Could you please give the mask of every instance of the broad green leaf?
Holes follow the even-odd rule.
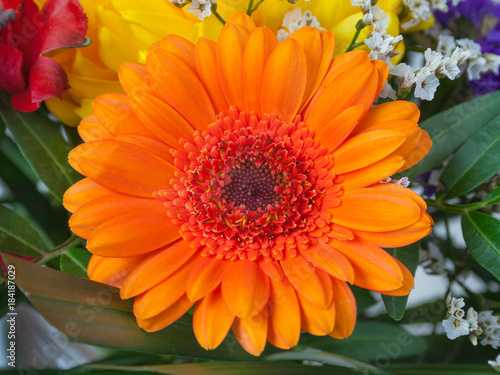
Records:
[[[34,112],[27,113],[14,110],[10,105],[8,96],[2,94],[0,97],[0,116],[13,136],[22,153],[42,181],[54,194],[57,198],[61,200],[64,193],[68,187],[79,179],[79,175],[70,166],[67,161],[68,154],[71,148],[62,136],[49,121],[38,113]]]
[[[110,370],[121,371],[122,374],[129,371],[135,375],[139,371],[145,374],[150,373],[174,375],[279,375],[323,375],[327,373],[338,375],[363,374],[369,374],[350,369],[331,367],[316,366],[287,363],[246,362],[242,363],[214,362],[216,363],[201,363],[160,365],[126,366],[115,366],[94,364],[83,366],[83,368],[105,370]]]
[[[208,351],[200,347],[194,336],[191,317],[186,315],[168,327],[158,332],[148,333],[139,328],[132,312],[132,300],[122,300],[119,296],[119,290],[113,287],[57,271],[4,254],[3,256],[7,264],[14,264],[16,268],[16,283],[30,301],[50,324],[62,331],[70,338],[81,342],[124,350],[184,356],[214,360],[237,361],[252,361],[257,359],[243,350],[231,332],[217,349]],[[277,351],[269,348],[262,355],[266,355]]]
[[[420,242],[415,243],[401,248],[388,249],[387,251],[405,265],[414,276],[419,262],[419,258]],[[388,314],[394,319],[398,321],[401,320],[404,315],[405,310],[408,298],[408,296],[394,297],[395,296],[381,295]]]
[[[356,301],[358,315],[364,313],[362,312],[377,302],[370,292],[370,291],[351,285],[351,289],[355,297]]]
[[[484,365],[466,364],[460,363],[458,364],[394,364],[389,368],[394,374],[403,375],[484,375],[493,375],[498,373],[485,363]]]
[[[70,248],[61,256],[60,261],[60,267],[62,272],[85,278],[87,278],[87,266],[89,262],[91,257],[91,253],[86,250],[79,248]]]
[[[466,194],[490,178],[498,172],[500,164],[500,116],[499,116],[482,128],[461,147],[452,158],[443,171],[440,179],[444,184],[447,190],[441,200],[445,200]]]
[[[432,147],[428,154],[422,161],[412,168],[404,172],[404,175],[413,178],[438,166],[444,161],[470,137],[499,114],[500,102],[500,92],[495,92],[456,106],[450,109],[440,113],[421,123],[420,126],[429,133],[433,141]]]
[[[490,193],[484,200],[482,203],[483,203],[483,207],[489,206],[491,205],[500,204],[500,187],[498,187]]]
[[[280,361],[295,360],[316,362],[335,366],[351,368],[364,374],[377,374],[382,375],[387,373],[369,364],[339,355],[314,349],[308,349],[301,351],[291,351],[273,354],[266,357],[265,360]]]
[[[0,251],[11,253],[24,256],[40,257],[48,250],[42,239],[35,229],[30,226],[28,222],[4,206],[0,205]]]
[[[301,347],[307,346],[344,356],[361,361],[375,361],[375,365],[381,364],[385,365],[395,359],[416,355],[422,352],[426,349],[426,342],[424,338],[412,335],[397,325],[372,321],[359,321],[356,325],[354,332],[349,338],[342,340],[333,340],[329,337],[304,336],[300,342]]]
[[[469,212],[462,216],[462,228],[464,239],[471,254],[479,264],[491,273],[500,282],[500,220],[485,214],[474,211]]]

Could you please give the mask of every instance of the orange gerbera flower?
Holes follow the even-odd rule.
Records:
[[[358,50],[333,59],[334,34],[304,26],[280,44],[268,27],[256,28],[250,17],[238,13],[227,22],[216,44],[203,38],[195,45],[181,37],[169,36],[151,47],[146,64],[128,63],[119,68],[120,81],[126,94],[106,94],[94,101],[94,114],[84,119],[78,129],[85,142],[70,153],[70,164],[86,177],[68,190],[63,203],[73,214],[69,222],[74,233],[88,240],[87,247],[94,254],[88,268],[89,278],[119,287],[123,298],[135,297],[134,310],[139,325],[148,332],[168,326],[195,305],[193,321],[196,338],[205,349],[217,348],[231,327],[242,346],[249,352],[259,356],[267,341],[284,350],[297,344],[301,330],[314,334],[343,338],[351,335],[356,317],[356,303],[347,283],[390,295],[407,295],[414,285],[410,271],[379,247],[398,247],[412,243],[430,233],[432,223],[423,200],[412,191],[394,183],[378,182],[417,163],[429,150],[431,142],[427,134],[417,126],[419,111],[413,103],[398,101],[371,107],[388,76],[388,67],[382,61],[371,61],[366,53]]]

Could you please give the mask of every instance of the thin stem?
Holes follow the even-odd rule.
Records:
[[[426,203],[431,207],[437,208],[442,211],[450,213],[461,214],[465,214],[471,211],[474,211],[485,207],[485,203],[481,202],[474,203],[463,205],[448,204],[442,203],[438,200],[426,200]]]
[[[253,6],[253,0],[251,0],[249,4],[249,9],[248,7],[247,13],[250,17],[252,14],[259,6],[264,0],[261,0],[257,2],[255,6]]]
[[[352,51],[355,47],[356,49],[356,41],[363,27],[360,26],[360,22],[362,22],[362,20],[360,20],[356,26],[356,31],[352,40],[349,46],[346,51],[347,52]]]
[[[220,22],[221,22],[224,26],[226,22],[225,21],[220,15],[217,11],[213,11],[213,13]]]
[[[407,45],[406,48],[407,51],[424,52],[427,50],[425,49],[424,48],[415,46]]]
[[[36,263],[41,265],[45,264],[51,260],[65,253],[67,249],[79,244],[83,240],[79,237],[74,235],[67,240],[61,244],[56,247],[52,249],[50,253],[44,254]]]
[[[246,13],[249,15],[251,15],[252,11],[253,13],[252,7],[253,9],[253,4],[254,0],[250,0],[249,3],[249,5]]]

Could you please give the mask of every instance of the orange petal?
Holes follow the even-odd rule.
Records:
[[[95,281],[120,288],[128,275],[144,260],[145,255],[121,258],[111,258],[92,255],[92,256],[87,267],[87,272],[89,279]]]
[[[85,175],[101,185],[121,193],[146,197],[152,197],[155,191],[170,187],[170,180],[174,177],[175,167],[164,159],[142,148],[128,143],[111,140],[102,140],[83,144],[74,149],[78,163]]]
[[[242,79],[241,75],[243,56],[250,34],[244,27],[236,24],[226,24],[223,28],[218,39],[216,52],[217,58],[217,66],[220,76],[223,91],[227,101],[230,105],[234,105],[239,109],[244,108],[244,103],[242,91]]]
[[[88,238],[92,232],[100,225],[107,221],[112,219],[117,216],[132,213],[140,215],[143,210],[152,209],[162,209],[163,203],[155,199],[140,198],[121,194],[113,194],[98,198],[87,203],[78,209],[71,217],[69,221],[69,225],[73,233],[83,238]]]
[[[275,346],[282,349],[289,349],[297,345],[300,337],[300,329],[301,325],[300,316],[300,309],[297,296],[293,287],[286,279],[278,281],[271,279],[272,286],[270,295],[268,333],[268,341]]]
[[[130,106],[128,96],[121,94],[104,94],[97,97],[93,103],[93,109],[95,114],[101,122],[111,134],[115,136],[128,133],[144,135],[153,138],[157,138],[144,125],[137,117]]]
[[[188,279],[186,287],[186,293],[191,300],[196,301],[204,297],[215,289],[221,284],[226,267],[230,266],[229,261],[220,260],[214,257],[201,257],[195,265]]]
[[[90,115],[82,119],[82,120],[78,126],[78,132],[84,142],[87,142],[104,139],[113,139],[114,137],[103,125],[95,115]]]
[[[333,81],[340,75],[349,69],[358,65],[369,64],[371,63],[369,56],[365,51],[355,50],[357,51],[351,51],[340,55],[333,60],[322,82],[321,86],[326,87],[332,84]]]
[[[143,329],[148,332],[155,332],[164,328],[168,326],[177,320],[187,312],[195,303],[191,301],[184,295],[167,309],[161,313],[149,319],[143,320],[138,318],[137,321],[138,325]]]
[[[320,30],[321,46],[322,49],[320,64],[318,68],[315,80],[309,92],[308,97],[303,100],[302,108],[298,112],[302,112],[305,107],[309,102],[312,97],[316,92],[320,86],[324,79],[332,63],[332,60],[335,48],[335,38],[333,33],[327,30]]]
[[[229,107],[227,100],[223,93],[222,87],[219,76],[216,60],[216,50],[217,46],[215,42],[209,40],[204,38],[200,38],[196,46],[196,64],[198,76],[206,89],[209,95],[216,114],[227,111]]]
[[[349,172],[363,168],[381,160],[396,150],[405,140],[405,134],[400,132],[389,130],[378,130],[366,133],[363,133],[349,139],[334,151],[333,155],[335,164],[332,170],[337,174]]]
[[[190,260],[186,262],[178,269],[165,279],[158,284],[154,286],[144,294],[143,300],[140,308],[138,312],[141,319],[148,319],[159,314],[163,311],[167,309],[180,298],[185,295],[185,286],[190,273],[197,260],[198,256],[194,256]]]
[[[161,140],[172,147],[180,149],[179,140],[182,138],[191,139],[194,131],[188,122],[175,110],[169,105],[159,98],[144,91],[134,91],[129,95],[130,99],[130,105],[140,120]]]
[[[324,308],[330,305],[333,296],[331,292],[330,278],[322,271],[309,264],[303,256],[299,255],[293,257],[288,256],[281,260],[280,262],[284,272],[288,279],[295,289],[301,293],[313,303],[318,306]]]
[[[276,37],[270,29],[266,27],[261,27],[251,34],[244,52],[242,66],[242,87],[244,103],[245,105],[244,109],[249,112],[254,111],[259,111],[261,100],[261,89],[264,69],[269,56],[278,44]]]
[[[238,341],[246,351],[255,356],[259,356],[261,354],[265,347],[267,339],[268,323],[268,310],[266,307],[258,314],[250,318],[243,318],[245,319],[236,318],[233,323],[232,329]]]
[[[172,223],[168,215],[167,210],[163,207],[153,209],[148,207],[139,216],[135,213],[121,215],[104,223],[95,229],[90,236],[87,243],[87,247],[92,253],[103,256],[116,257],[125,257],[137,255],[152,251],[171,243],[180,238],[179,227]]]
[[[175,35],[168,35],[160,41],[160,47],[164,50],[173,54],[181,59],[194,71],[196,71],[195,50],[195,45],[191,42],[182,37]]]
[[[332,278],[332,284],[333,292],[335,296],[334,300],[335,306],[335,323],[333,331],[329,335],[338,339],[348,338],[353,332],[356,320],[356,301],[349,287],[345,282]]]
[[[389,73],[389,66],[384,62],[380,60],[373,60],[372,63],[376,69],[378,74],[378,87],[376,92],[376,96],[377,98],[380,94],[387,80]]]
[[[371,186],[371,188],[382,189],[380,190],[395,192],[402,194],[408,197],[414,201],[420,208],[424,212],[426,211],[427,205],[425,201],[422,197],[412,190],[404,187],[398,184],[392,183],[379,183]]]
[[[226,22],[226,24],[233,24],[241,26],[245,29],[250,33],[252,33],[256,30],[256,26],[254,22],[247,14],[239,12],[237,12],[232,15]]]
[[[330,210],[332,217],[332,222],[339,224],[348,228],[373,232],[385,232],[400,229],[409,226],[418,220],[421,215],[421,210],[414,200],[399,192],[393,191],[383,191],[382,189],[370,188],[347,190],[341,198],[342,202],[338,207]]]
[[[427,154],[429,152],[432,145],[432,141],[430,137],[426,131],[419,128],[415,130],[416,131],[407,138],[406,142],[401,145],[395,152],[396,154],[400,155],[406,160],[405,164],[397,172],[401,172],[411,167],[421,161]]]
[[[414,103],[407,101],[392,101],[375,106],[370,109],[362,121],[357,127],[354,132],[355,133],[366,131],[379,123],[394,120],[407,120],[416,123],[421,115],[418,108]]]
[[[174,149],[172,148],[161,141],[147,137],[139,135],[131,134],[124,134],[116,137],[117,142],[118,141],[130,143],[140,147],[157,155],[164,159],[169,163],[174,164],[174,158],[171,151]]]
[[[125,62],[119,67],[118,71],[118,75],[120,83],[125,93],[129,94],[132,90],[149,90],[150,88],[146,71],[146,67],[144,64],[132,62]]]
[[[398,289],[390,291],[379,291],[379,293],[387,295],[396,296],[405,296],[409,294],[414,287],[414,280],[413,276],[406,266],[397,259],[395,257],[394,259],[400,267],[403,274],[403,285]]]
[[[321,308],[313,304],[299,293],[297,296],[298,297],[301,309],[301,330],[309,333],[313,335],[321,336],[329,334],[333,330],[335,321],[335,303],[333,300],[328,308]]]
[[[114,194],[113,191],[103,187],[88,178],[84,178],[77,182],[70,187],[65,193],[63,199],[63,205],[68,211],[72,213],[85,204],[93,200],[107,195]]]
[[[409,226],[398,230],[387,232],[378,233],[361,231],[355,230],[354,233],[359,237],[369,241],[381,247],[388,248],[392,248],[406,246],[415,242],[429,235],[432,231],[432,227],[433,222],[430,216],[424,212],[420,219],[416,222]]]
[[[313,95],[313,86],[315,85],[321,61],[322,53],[322,43],[320,34],[318,30],[310,26],[304,26],[292,33],[289,37],[297,41],[303,49],[306,60],[307,68],[307,78],[303,101],[301,107],[305,106],[305,105]]]
[[[354,284],[363,288],[388,291],[397,289],[402,286],[403,275],[400,268],[392,256],[377,246],[368,241],[358,238],[352,241],[340,241],[332,240],[329,244],[344,254],[350,261],[354,268],[355,274]]]
[[[272,278],[277,281],[281,280],[283,278],[284,274],[280,264],[276,261],[274,259],[269,261],[262,258],[259,261],[259,265],[262,270],[265,274],[271,278]]]
[[[402,167],[405,162],[401,156],[391,154],[383,159],[366,167],[350,172],[342,174],[344,178],[342,185],[345,190],[355,189],[368,186],[378,182],[394,174]]]
[[[146,291],[159,283],[168,277],[177,270],[190,259],[197,249],[190,246],[188,242],[180,240],[152,254],[136,267],[132,273],[126,279],[121,289],[120,294],[122,298],[130,298]]]
[[[362,134],[377,130],[387,130],[398,131],[403,133],[407,136],[411,134],[416,129],[418,129],[418,123],[408,120],[393,119],[388,121],[376,122],[370,123],[369,125],[361,129],[359,125],[355,128],[351,136]]]
[[[281,121],[288,122],[292,121],[298,112],[304,95],[307,79],[307,65],[305,55],[299,43],[293,39],[288,38],[279,44],[270,55],[263,74],[261,94],[261,114],[276,114]]]
[[[193,128],[200,130],[204,130],[207,126],[215,121],[215,114],[209,97],[204,87],[195,73],[183,60],[173,54],[161,49],[162,48],[153,46],[147,56],[146,65],[148,76],[151,82],[156,83],[152,87],[154,94],[164,101],[180,114]]]
[[[315,138],[320,142],[323,147],[331,151],[336,150],[349,135],[356,126],[364,111],[364,107],[361,105],[356,105],[345,110],[325,124],[312,123],[313,126],[319,126],[321,127],[312,129],[317,131]]]
[[[307,250],[301,250],[301,254],[316,267],[321,269],[336,278],[353,283],[354,279],[354,270],[348,259],[338,251],[329,245],[322,242],[319,242]]]
[[[240,318],[249,318],[258,314],[268,303],[270,291],[270,284],[269,277],[263,273],[258,264],[254,261],[240,260],[230,262],[223,277],[221,290],[226,304],[235,315]]]
[[[329,121],[347,108],[358,105],[363,105],[366,113],[375,99],[378,81],[378,77],[376,69],[370,64],[362,64],[353,67],[347,70],[334,79],[332,83],[323,89],[318,91],[312,99],[304,114],[304,121],[312,127],[319,127],[323,124]]]
[[[199,344],[204,348],[208,350],[215,349],[222,342],[230,328],[234,320],[235,316],[228,308],[225,303],[220,288],[213,291],[201,300],[196,306],[193,317],[193,326],[194,332]]]

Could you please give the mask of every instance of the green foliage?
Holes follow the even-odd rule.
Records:
[[[485,214],[478,212],[469,212],[462,217],[462,228],[465,241],[472,256],[486,269],[500,281],[500,220]]]
[[[70,248],[60,257],[60,267],[62,272],[85,278],[87,278],[87,266],[89,262],[91,257],[91,253],[86,250],[78,248]]]

